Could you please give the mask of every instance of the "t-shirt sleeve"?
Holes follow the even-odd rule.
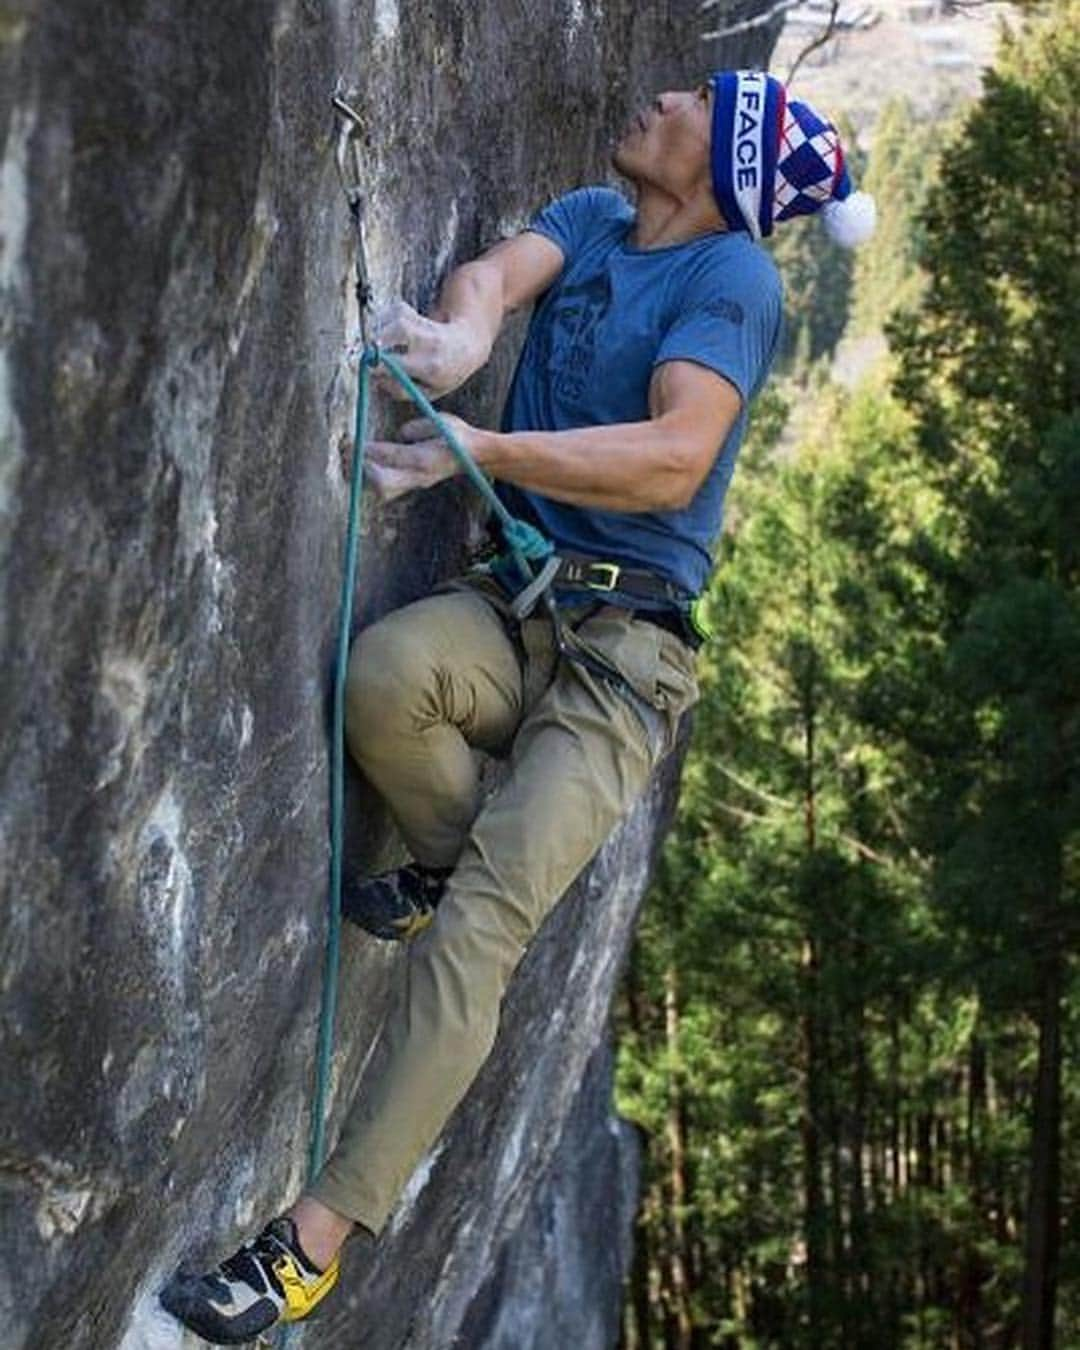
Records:
[[[782,317],[782,288],[775,268],[763,267],[742,274],[737,280],[721,277],[711,281],[685,302],[663,336],[654,364],[672,360],[691,360],[712,369],[736,387],[746,407],[764,382],[778,348]]]
[[[622,198],[613,189],[589,186],[573,190],[554,200],[535,214],[527,226],[526,230],[541,234],[559,247],[564,257],[564,264],[571,262],[580,249],[590,230],[616,213],[622,204]]]

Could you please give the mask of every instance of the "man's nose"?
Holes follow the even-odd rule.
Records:
[[[654,100],[654,107],[659,114],[665,115],[673,110],[688,97],[686,91],[665,91],[658,94]]]

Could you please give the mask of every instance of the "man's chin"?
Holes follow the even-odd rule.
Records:
[[[631,152],[627,151],[624,140],[620,140],[611,151],[611,164],[616,171],[625,177],[633,179],[634,175],[634,158]]]

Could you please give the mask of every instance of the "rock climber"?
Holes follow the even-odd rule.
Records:
[[[384,618],[361,635],[351,655],[347,693],[347,737],[352,756],[387,803],[414,860],[403,869],[347,885],[344,914],[383,937],[410,937],[405,997],[387,1019],[382,1066],[364,1082],[331,1157],[308,1191],[250,1242],[207,1274],[175,1276],[161,1296],[166,1309],[211,1343],[234,1344],[308,1313],[334,1285],[345,1239],[378,1235],[415,1166],[432,1144],[492,1048],[507,981],[542,921],[627,811],[674,740],[679,718],[697,697],[692,603],[706,583],[748,407],[770,371],[781,327],[781,283],[760,241],[778,221],[820,210],[838,242],[855,244],[873,228],[873,203],[853,190],[836,129],[761,71],[718,72],[697,89],[661,93],[624,131],[613,150],[612,165],[635,189],[635,206],[610,187],[577,188],[541,210],[524,231],[452,272],[428,318],[399,303],[379,337],[433,399],[449,393],[485,364],[507,313],[535,305],[498,432],[447,419],[512,511],[553,539],[560,561],[551,586],[555,604],[513,610],[522,579],[501,559]],[[369,446],[369,475],[384,498],[432,486],[459,469],[431,422],[413,419],[394,441]],[[509,760],[508,777],[485,800],[479,789],[474,749]]]

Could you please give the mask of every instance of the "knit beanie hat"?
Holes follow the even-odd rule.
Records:
[[[714,195],[729,229],[747,230],[756,241],[771,234],[774,222],[821,211],[828,234],[844,247],[853,247],[871,236],[876,221],[873,197],[853,190],[837,129],[805,103],[788,99],[784,85],[762,71],[716,72],[711,78],[713,101],[711,164]]]

